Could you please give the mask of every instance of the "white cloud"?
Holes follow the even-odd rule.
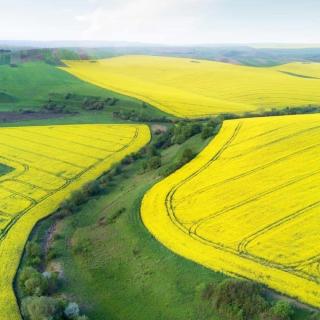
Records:
[[[190,42],[190,36],[194,36],[195,30],[200,33],[205,25],[205,10],[217,2],[217,0],[136,0],[134,1],[125,1],[109,2],[108,5],[100,5],[93,11],[84,15],[76,16],[76,20],[85,24],[85,30],[82,35],[83,39],[120,41],[122,40],[137,41],[153,43],[161,43]]]

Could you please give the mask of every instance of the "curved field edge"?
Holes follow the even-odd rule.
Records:
[[[141,207],[141,217],[144,224],[155,238],[175,253],[200,264],[210,269],[222,272],[232,276],[247,278],[266,285],[271,288],[300,300],[310,305],[320,307],[320,298],[317,294],[320,288],[319,284],[275,268],[249,260],[240,255],[237,256],[227,251],[222,251],[192,237],[179,223],[175,218],[173,210],[170,207],[170,199],[182,183],[198,171],[202,171],[206,166],[217,158],[224,149],[235,133],[239,125],[239,121],[225,121],[219,133],[207,147],[192,161],[168,177],[157,184],[147,192],[143,199]]]
[[[2,263],[1,268],[3,271],[0,278],[0,288],[5,288],[0,290],[0,303],[1,315],[7,320],[20,320],[21,316],[16,297],[13,289],[13,285],[23,252],[26,243],[34,227],[37,223],[50,215],[59,207],[60,203],[64,200],[73,192],[79,189],[87,183],[97,178],[103,173],[130,153],[138,151],[149,142],[151,137],[149,127],[145,125],[130,125],[139,128],[139,133],[134,143],[127,148],[118,152],[110,159],[106,159],[90,170],[82,175],[79,179],[68,186],[64,189],[55,193],[50,199],[38,205],[30,210],[27,215],[22,216],[20,220],[13,226],[0,246],[0,255]]]
[[[186,116],[180,113],[175,112],[166,106],[166,105],[159,102],[146,96],[141,95],[131,91],[122,89],[114,86],[109,85],[107,86],[101,82],[96,79],[90,78],[87,74],[77,71],[73,68],[71,69],[71,61],[63,61],[68,67],[58,67],[62,70],[87,83],[94,85],[100,88],[106,89],[122,95],[142,101],[149,104],[163,112],[167,113],[168,115],[172,115],[177,117],[186,118]],[[203,115],[199,115],[191,118],[196,118],[203,117]]]
[[[58,68],[78,78],[83,81],[94,85],[98,87],[113,91],[119,94],[134,98],[149,104],[163,112],[176,117],[192,119],[197,119],[206,117],[210,117],[221,113],[223,112],[192,114],[184,114],[179,112],[174,109],[167,106],[170,103],[162,103],[156,100],[149,97],[136,92],[114,86],[109,84],[107,85],[103,83],[103,82],[91,77],[86,73],[81,72],[75,68],[72,68],[72,61],[63,61],[68,67],[60,67]],[[248,111],[255,111],[257,108],[251,108],[243,104],[237,103],[233,103],[228,101],[211,98],[211,100],[216,102],[217,104],[230,105],[231,110],[228,109],[224,112],[230,112],[234,111],[234,106],[243,106],[243,112]],[[183,91],[182,94],[186,94]]]
[[[284,65],[274,68],[262,68],[242,66],[205,60],[192,60],[185,58],[181,58],[135,55],[126,56],[90,61],[65,61],[66,66],[61,69],[85,81],[149,103],[167,113],[180,117],[194,119],[226,113],[234,113],[238,115],[242,115],[247,112],[256,112],[274,109],[281,110],[291,106],[299,108],[311,105],[318,105],[319,101],[317,77],[303,76],[291,76],[295,71],[304,74],[299,68],[304,68],[304,65]],[[312,67],[316,70],[310,70],[306,67],[305,73],[310,75],[319,73],[317,65]]]
[[[53,260],[47,255],[45,268],[49,271],[52,265],[60,264],[65,280],[56,294],[74,298],[89,318],[97,320],[114,319],[164,320],[173,319],[221,319],[213,315],[212,304],[202,298],[202,292],[207,284],[219,283],[227,278],[224,274],[214,272],[202,266],[175,254],[153,238],[140,220],[140,207],[143,196],[154,184],[162,179],[164,169],[171,168],[172,164],[180,160],[185,148],[190,148],[197,154],[210,142],[210,138],[203,140],[199,133],[181,144],[176,144],[161,151],[162,167],[141,172],[142,165],[149,156],[139,159],[128,165],[122,166],[122,173],[113,177],[112,186],[108,186],[107,193],[93,198],[83,205],[77,213],[57,221],[56,236],[49,248],[57,254]],[[41,245],[47,241],[47,231],[57,218],[53,215],[38,225],[30,240]],[[88,253],[75,253],[74,249],[82,238],[87,240],[88,246]],[[122,208],[126,208],[125,212],[112,223],[102,225],[98,222],[113,216]],[[158,136],[153,134],[153,139],[147,148],[151,148]],[[26,265],[22,264],[20,271]]]

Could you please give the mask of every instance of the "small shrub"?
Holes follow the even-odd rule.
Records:
[[[37,267],[41,264],[41,256],[42,254],[40,245],[35,242],[28,242],[26,246],[26,264],[30,266]]]
[[[25,267],[21,272],[19,275],[18,282],[19,280],[19,285],[24,295],[33,296],[40,296],[48,291],[48,282],[46,278],[42,276],[42,274],[35,269],[31,267]]]
[[[222,282],[215,288],[213,297],[214,305],[220,314],[226,316],[231,320],[245,319],[246,320],[253,319],[268,309],[268,303],[262,295],[262,292],[260,286],[249,281],[242,281],[231,279],[229,279]]]
[[[277,301],[275,305],[270,310],[272,315],[276,316],[276,319],[283,320],[290,320],[291,316],[294,314],[294,310],[292,306],[289,302],[279,300],[281,301]]]
[[[33,320],[49,320],[58,319],[62,312],[59,302],[53,298],[49,297],[41,296],[43,297],[28,297],[22,300],[21,309],[22,314],[26,319]]]
[[[161,167],[162,162],[161,161],[161,157],[159,156],[156,156],[152,157],[149,161],[148,165],[150,169],[156,169],[160,167]]]
[[[80,311],[80,309],[77,303],[73,302],[70,302],[67,306],[64,311],[64,313],[67,317],[69,319],[78,319]]]

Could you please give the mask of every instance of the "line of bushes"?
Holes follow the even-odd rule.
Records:
[[[223,319],[234,320],[291,320],[295,312],[295,308],[287,300],[279,300],[275,301],[267,297],[267,292],[265,288],[260,285],[250,281],[232,279],[228,279],[220,283],[208,285],[202,292],[202,298],[207,301],[210,302],[215,311],[218,312]],[[309,319],[316,320],[320,319],[318,312],[314,312]]]
[[[245,118],[264,117],[275,116],[294,115],[309,114],[320,113],[320,106],[316,105],[305,105],[307,106],[293,107],[288,107],[280,109],[278,108],[272,108],[269,110],[265,110],[253,112],[245,112],[245,113],[241,115],[230,113],[221,114],[220,116],[224,118],[225,120],[234,119]]]
[[[45,111],[53,112],[58,113],[67,113],[73,111],[80,108],[84,110],[91,111],[99,111],[103,110],[107,107],[110,106],[110,107],[114,106],[119,102],[119,98],[111,97],[103,98],[92,96],[84,96],[71,93],[68,93],[64,95],[53,93],[51,93],[48,100],[42,105],[41,109]]]

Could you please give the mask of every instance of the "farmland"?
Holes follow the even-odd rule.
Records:
[[[214,270],[251,279],[264,284],[278,291],[297,298],[315,306],[320,307],[319,280],[319,231],[319,166],[318,162],[320,130],[320,115],[303,115],[235,120],[225,121],[219,134],[195,159],[154,186],[143,198],[141,211],[143,223],[155,237],[174,252]]]
[[[63,200],[69,197],[71,193],[90,181],[95,179],[128,154],[138,151],[150,140],[150,133],[148,127],[143,125],[68,125],[66,126],[37,126],[0,128],[1,160],[3,167],[13,168],[13,170],[1,170],[5,172],[0,177],[0,263],[1,267],[0,288],[0,301],[1,317],[12,320],[20,319],[19,311],[16,304],[16,299],[12,287],[13,282],[25,244],[34,225],[39,221],[55,211]]]
[[[108,59],[92,61],[66,61],[67,66],[64,70],[90,83],[130,96],[143,100],[164,111],[179,117],[197,118],[222,113],[234,113],[241,114],[245,112],[264,110],[266,109],[315,105],[320,103],[319,86],[320,63],[294,63],[272,67],[250,67],[210,61],[162,57],[134,56],[125,56]]]

